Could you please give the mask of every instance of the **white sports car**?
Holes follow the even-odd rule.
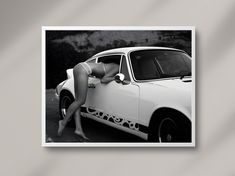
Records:
[[[120,64],[119,73],[115,76],[115,80],[107,84],[101,84],[99,79],[95,77],[89,77],[89,87],[85,104],[81,107],[81,113],[83,117],[87,117],[121,130],[138,136],[148,141],[163,142],[191,142],[192,139],[191,134],[192,130],[191,119],[191,101],[192,89],[191,66],[191,59],[184,51],[172,48],[158,47],[128,47],[113,49],[101,52],[95,55],[86,61],[95,63],[102,62],[106,63],[113,62]],[[60,105],[59,107],[61,118],[64,118],[68,107],[74,100],[74,86],[73,73],[72,69],[67,69],[67,76],[68,78],[57,86],[56,93],[59,98]]]

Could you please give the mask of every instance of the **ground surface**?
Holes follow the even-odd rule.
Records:
[[[46,91],[46,136],[47,142],[79,142],[84,141],[78,136],[74,134],[74,126],[72,125],[67,126],[63,133],[62,137],[58,137],[57,134],[59,115],[59,103],[57,99],[55,97],[55,91],[52,89]],[[90,140],[85,142],[144,142],[143,140],[135,136],[110,127],[108,126],[87,118],[82,118],[82,124],[84,131],[86,135],[89,139]]]

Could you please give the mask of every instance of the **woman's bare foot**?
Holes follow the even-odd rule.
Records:
[[[62,124],[63,120],[60,120],[59,123],[58,132],[58,136],[61,136],[64,128],[66,127]]]
[[[84,133],[80,132],[79,130],[75,130],[74,133],[77,135],[82,137],[83,139],[88,140],[90,139],[86,137]]]

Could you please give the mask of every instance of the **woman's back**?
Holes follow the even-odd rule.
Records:
[[[105,76],[113,76],[118,72],[118,68],[119,68],[118,64],[112,63],[89,63],[90,68],[91,66],[92,74],[90,74],[99,78],[101,78]]]

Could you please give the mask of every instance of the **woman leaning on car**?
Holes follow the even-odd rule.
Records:
[[[88,86],[88,76],[91,75],[100,78],[101,83],[107,84],[113,80],[114,80],[114,76],[118,73],[119,67],[119,65],[115,63],[89,63],[84,62],[77,64],[73,69],[74,80],[75,100],[69,107],[67,111],[67,113],[64,119],[59,121],[58,135],[61,136],[64,129],[68,121],[74,113],[76,127],[75,132],[75,134],[79,135],[85,139],[88,139],[87,138],[84,133],[81,124],[81,122],[80,107],[85,103],[87,94]]]

